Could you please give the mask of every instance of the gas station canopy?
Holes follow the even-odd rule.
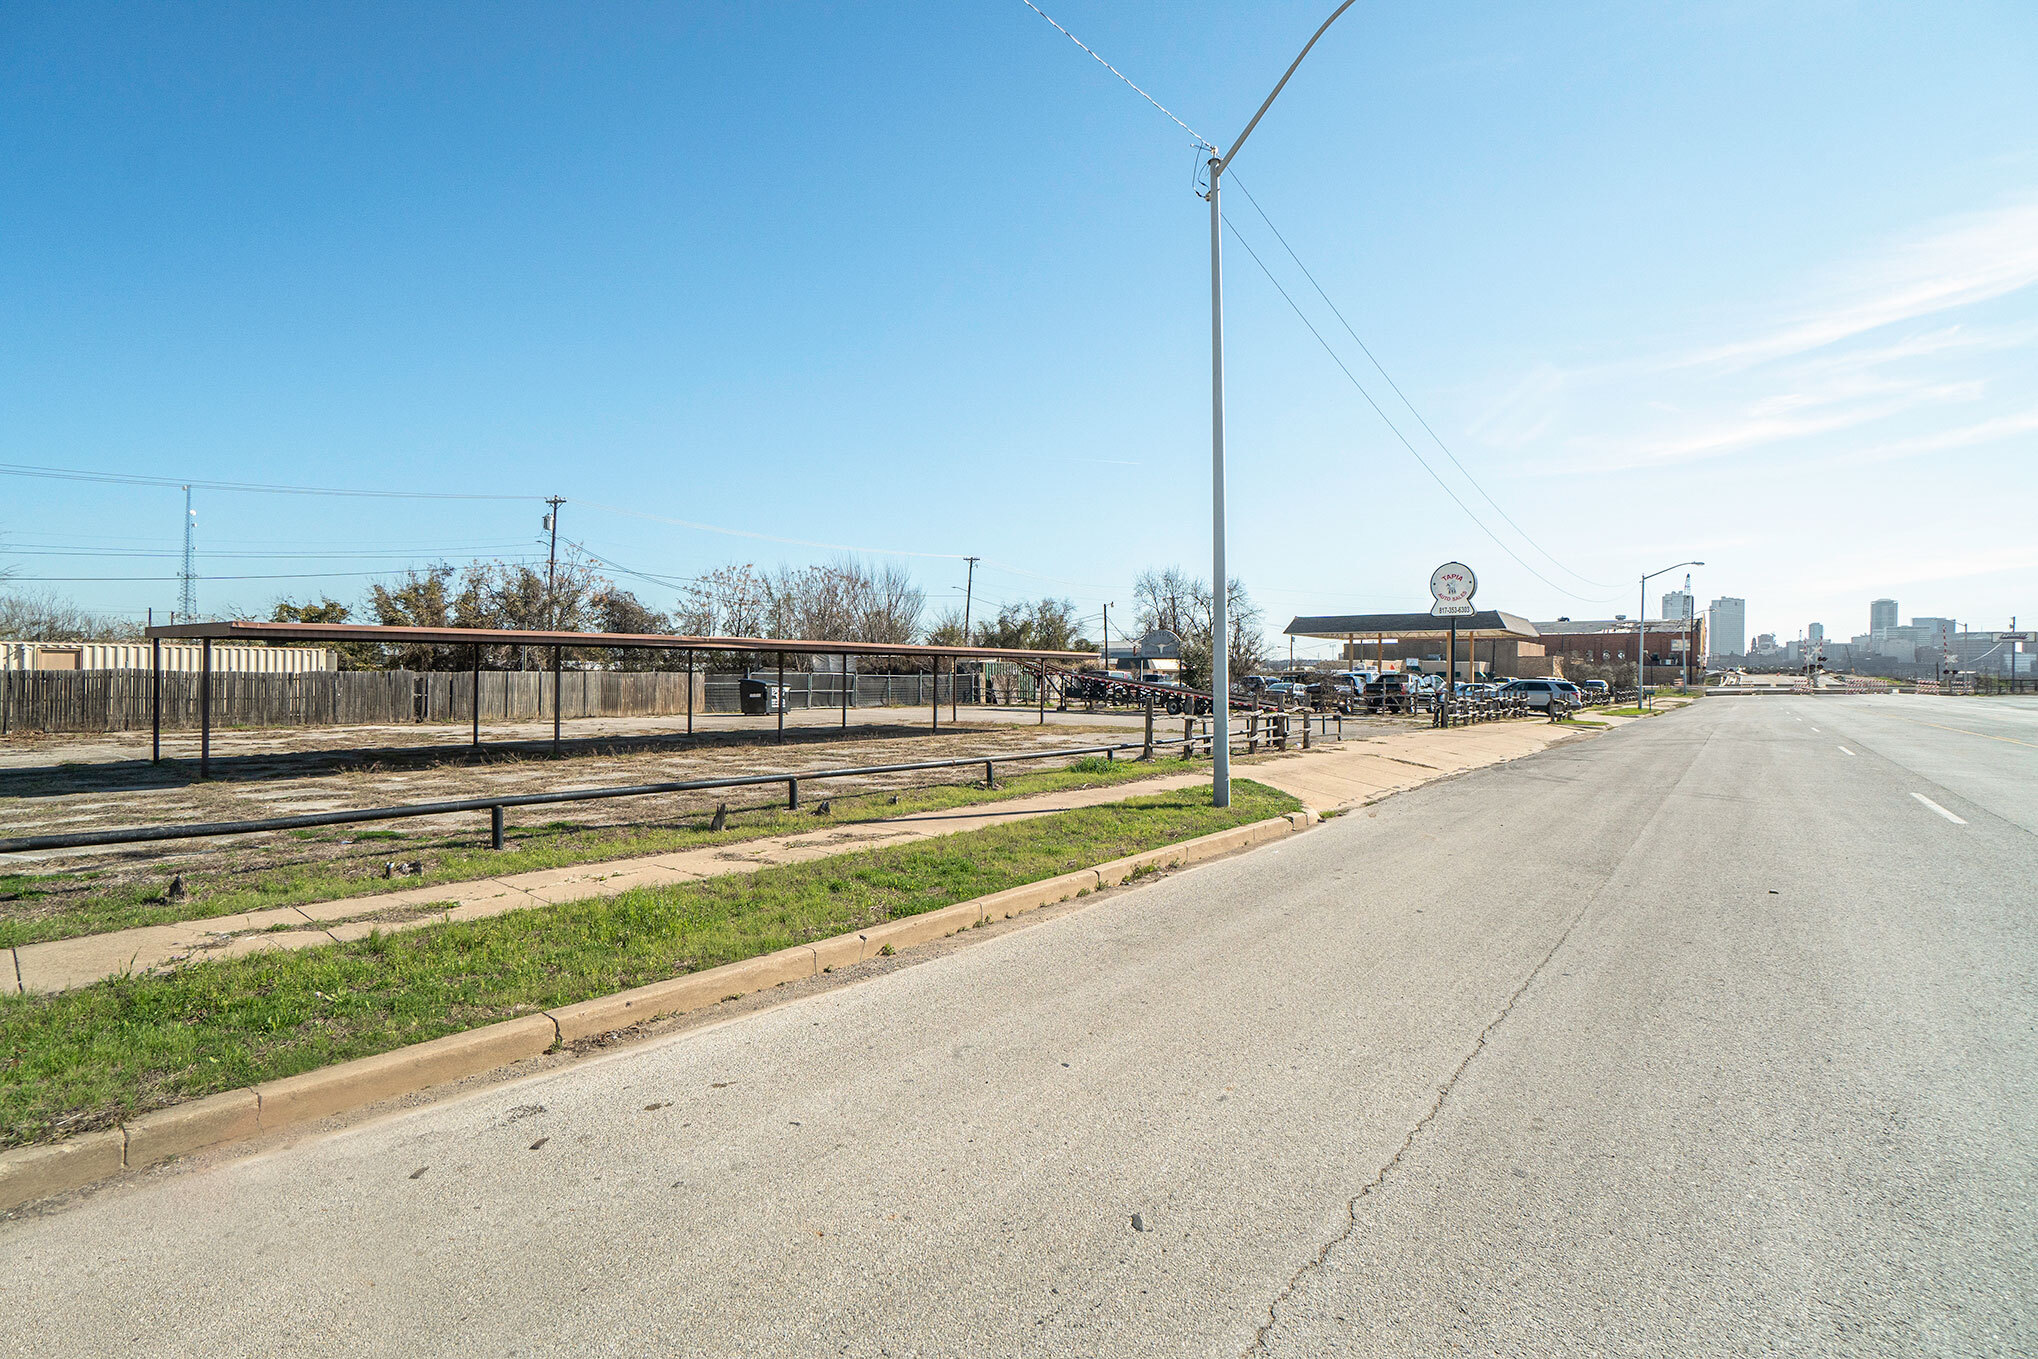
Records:
[[[1403,641],[1450,637],[1454,621],[1457,638],[1468,640],[1535,640],[1541,635],[1530,621],[1498,610],[1482,610],[1453,619],[1434,617],[1429,612],[1295,617],[1284,631],[1287,636],[1348,642],[1361,638],[1390,638]]]

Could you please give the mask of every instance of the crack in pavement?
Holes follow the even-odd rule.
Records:
[[[1241,1352],[1241,1357],[1267,1354],[1266,1342],[1277,1323],[1279,1307],[1294,1293],[1305,1276],[1323,1266],[1334,1250],[1354,1234],[1358,1225],[1357,1208],[1402,1161],[1418,1137],[1440,1113],[1457,1082],[1555,954],[1561,949],[1579,922],[1597,903],[1596,897],[1575,913],[1561,934],[1476,1038],[1473,1044],[1442,1085],[1430,1107],[1410,1129],[1402,1144],[1369,1182],[1347,1201],[1347,1221],[1338,1233],[1323,1244],[1314,1256],[1298,1268],[1267,1307],[1266,1319],[1257,1328],[1252,1342]]]
[[[1700,755],[1712,744],[1715,731],[1694,752],[1675,783],[1666,789],[1641,830],[1632,839],[1629,849],[1608,873],[1604,883],[1572,915],[1552,945],[1536,963],[1477,1036],[1468,1050],[1440,1087],[1429,1109],[1415,1122],[1391,1158],[1346,1202],[1347,1219],[1341,1230],[1324,1243],[1311,1258],[1298,1267],[1268,1305],[1265,1320],[1257,1326],[1252,1340],[1240,1353],[1241,1359],[1268,1354],[1267,1344],[1279,1318],[1279,1310],[1309,1274],[1321,1269],[1335,1250],[1354,1235],[1358,1226],[1357,1208],[1398,1167],[1423,1131],[1439,1116],[1456,1084],[1581,922],[1602,901],[1628,864],[1640,854],[1648,831],[1661,818],[1675,793],[1690,777]]]

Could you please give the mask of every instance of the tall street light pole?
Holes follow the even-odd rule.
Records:
[[[1212,440],[1213,592],[1212,621],[1213,806],[1228,807],[1231,801],[1229,747],[1229,661],[1224,442],[1223,317],[1220,182],[1223,173],[1324,31],[1356,1],[1343,0],[1312,36],[1227,152],[1209,147],[1207,198],[1210,206],[1212,337]]]
[[[1647,584],[1649,580],[1687,566],[1703,566],[1705,562],[1693,560],[1678,563],[1655,572],[1644,574],[1640,580],[1640,594],[1637,621],[1637,694],[1636,701],[1639,708],[1645,687],[1645,637]]]

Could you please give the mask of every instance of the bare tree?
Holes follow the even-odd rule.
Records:
[[[47,591],[0,594],[0,636],[12,640],[44,642],[65,642],[95,640],[124,640],[140,636],[140,628],[133,622],[95,613]]]
[[[1210,682],[1214,626],[1212,593],[1207,583],[1171,566],[1163,571],[1144,571],[1135,582],[1134,600],[1139,622],[1144,629],[1163,628],[1182,639],[1182,673],[1184,682],[1196,687]],[[1267,653],[1263,613],[1236,576],[1228,582],[1227,596],[1229,669],[1234,676],[1248,674],[1265,662]]]
[[[751,564],[723,566],[695,578],[682,593],[672,619],[678,631],[691,636],[758,637],[767,635],[768,594],[763,580]]]

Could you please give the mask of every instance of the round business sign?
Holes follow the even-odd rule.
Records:
[[[1476,593],[1477,583],[1475,575],[1469,566],[1456,562],[1451,562],[1438,567],[1431,577],[1430,586],[1433,597],[1439,604],[1457,604],[1468,603]]]

